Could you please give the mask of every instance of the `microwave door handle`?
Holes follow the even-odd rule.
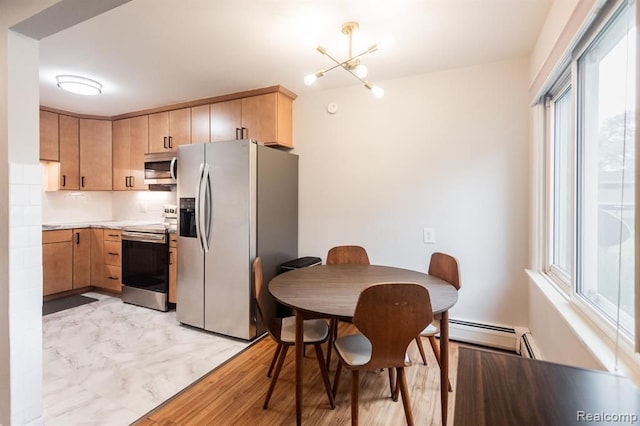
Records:
[[[204,249],[202,237],[202,233],[200,216],[201,212],[201,193],[203,176],[204,164],[201,163],[199,173],[199,177],[196,189],[195,208],[195,223],[196,233],[200,246],[201,252],[204,252]]]
[[[170,163],[170,170],[169,168],[170,174],[172,179],[175,180],[177,179],[175,169],[176,162],[177,158],[175,157],[173,157]]]
[[[204,166],[200,191],[201,191],[200,208],[200,225],[202,232],[202,245],[205,254],[209,252],[210,246],[211,211],[211,188],[209,182],[209,164],[205,163]]]

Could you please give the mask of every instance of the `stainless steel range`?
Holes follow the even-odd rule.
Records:
[[[163,311],[168,311],[169,263],[169,251],[167,225],[161,224],[125,227],[122,232],[122,298],[124,302]]]

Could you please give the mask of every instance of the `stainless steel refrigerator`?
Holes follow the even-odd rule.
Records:
[[[257,144],[249,140],[229,141],[179,146],[177,154],[178,169],[177,192],[179,205],[178,242],[177,318],[179,322],[209,331],[247,340],[253,339],[264,332],[254,301],[252,263],[257,255],[262,258],[265,285],[278,273],[280,264],[298,256],[298,157],[294,154]]]

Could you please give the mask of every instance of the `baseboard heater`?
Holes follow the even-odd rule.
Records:
[[[539,358],[539,353],[529,329],[524,327],[512,327],[454,319],[449,320],[450,339],[456,341],[511,351],[519,354],[524,357],[531,358]]]

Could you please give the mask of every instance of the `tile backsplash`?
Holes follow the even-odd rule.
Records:
[[[42,223],[47,224],[71,222],[103,221],[108,220],[139,220],[162,221],[162,205],[167,204],[176,204],[176,191],[165,192],[137,191],[42,191]]]

